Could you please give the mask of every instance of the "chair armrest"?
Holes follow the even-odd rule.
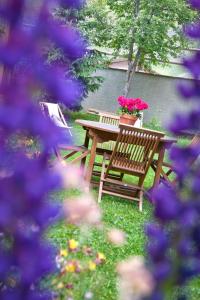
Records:
[[[98,115],[99,113],[99,111],[95,109],[91,108],[90,107],[87,111],[88,113]]]

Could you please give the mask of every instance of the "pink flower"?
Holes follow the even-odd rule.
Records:
[[[117,271],[119,275],[120,297],[120,299],[126,300],[135,299],[141,299],[144,297],[149,296],[154,288],[155,282],[154,284],[154,279],[149,271],[146,267],[143,258],[139,256],[134,256],[136,257],[131,257],[128,259],[119,263],[117,267]]]
[[[136,105],[136,109],[141,110],[149,109],[148,108],[148,104],[145,102],[141,100],[140,104],[139,101]]]
[[[121,230],[117,229],[113,228],[115,229],[111,229],[108,233],[107,236],[109,241],[115,245],[118,246],[122,246],[125,242],[125,238],[126,240],[125,233]]]
[[[85,194],[78,197],[67,200],[64,203],[64,212],[66,217],[66,221],[69,223],[79,225],[85,224],[88,225],[99,226],[101,222],[101,212],[99,207],[94,199],[91,194],[89,194],[85,193]]]
[[[143,110],[148,108],[148,104],[146,102],[139,98],[127,98],[123,96],[119,96],[118,98],[118,102],[121,107],[122,114],[123,113],[135,114],[139,111]]]
[[[136,105],[140,104],[144,101],[143,100],[139,98],[135,98],[134,100]]]
[[[118,99],[118,103],[121,105],[119,106],[125,107],[127,104],[127,99],[123,96],[119,96]]]

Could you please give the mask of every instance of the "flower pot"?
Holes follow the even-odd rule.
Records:
[[[134,125],[138,118],[137,116],[133,115],[126,114],[122,114],[120,117],[120,122],[121,124]]]

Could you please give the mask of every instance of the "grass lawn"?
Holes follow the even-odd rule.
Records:
[[[84,230],[80,231],[77,227],[61,222],[53,226],[50,230],[48,235],[53,242],[58,247],[65,248],[67,240],[72,239],[78,240],[81,245],[86,245],[91,247],[95,250],[104,253],[106,257],[106,263],[98,267],[96,271],[87,273],[82,277],[77,276],[74,295],[74,300],[80,300],[84,299],[84,293],[89,290],[94,293],[93,299],[98,300],[116,300],[117,298],[116,263],[119,261],[133,255],[145,255],[145,241],[144,226],[152,217],[153,206],[144,198],[143,210],[140,214],[137,203],[131,203],[125,200],[107,195],[104,195],[100,204],[103,214],[104,228],[101,230],[94,229],[90,231]],[[127,239],[127,243],[122,247],[117,247],[107,242],[105,234],[108,229],[114,227],[121,229],[126,233]],[[85,132],[81,127],[73,123],[73,132],[76,142],[82,143],[84,138]],[[75,194],[75,191],[62,191],[55,196],[56,201],[62,201],[68,197]],[[145,187],[147,188],[151,187],[153,181],[154,175],[152,170],[150,170],[145,181]],[[199,293],[197,298],[193,298],[191,294],[191,299],[200,299],[200,293],[196,284],[190,289],[193,290],[193,294],[197,296],[197,292]],[[95,118],[94,116],[83,114],[85,115],[73,114],[74,119],[79,118]],[[98,190],[94,188],[93,192],[96,199]],[[187,139],[181,139],[181,143],[187,143]]]

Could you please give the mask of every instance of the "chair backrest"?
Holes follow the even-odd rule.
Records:
[[[87,111],[88,113],[98,115],[100,117],[99,120],[100,122],[104,123],[118,126],[120,117],[114,113],[110,112],[107,112],[92,108],[89,108]],[[135,122],[134,127],[138,127],[139,128],[143,126],[143,112],[141,112],[141,118],[139,119]]]
[[[41,102],[40,101],[40,106],[45,115],[46,115],[51,118],[54,123],[59,127],[68,129],[68,130],[71,136],[72,134],[70,128],[66,122],[61,110],[58,104],[57,103]]]
[[[119,115],[112,114],[103,112],[99,112],[99,114],[98,114],[100,118],[99,117],[99,122],[100,122],[104,123],[118,126],[119,125],[120,117]],[[142,127],[143,123],[143,113],[141,113],[141,117],[140,119],[138,118],[134,125],[134,127],[138,127],[138,128]]]
[[[108,174],[110,169],[120,170],[123,172],[140,176],[141,175],[146,175],[153,158],[155,152],[160,140],[164,135],[164,133],[159,132],[146,129],[133,127],[134,126],[123,125],[119,124],[120,132],[117,139],[116,144],[111,157],[107,170],[106,174]]]
[[[99,117],[99,122],[100,122],[104,123],[118,126],[119,125],[119,121],[120,117],[117,115],[106,113],[104,113],[100,112],[99,115],[100,119]]]

